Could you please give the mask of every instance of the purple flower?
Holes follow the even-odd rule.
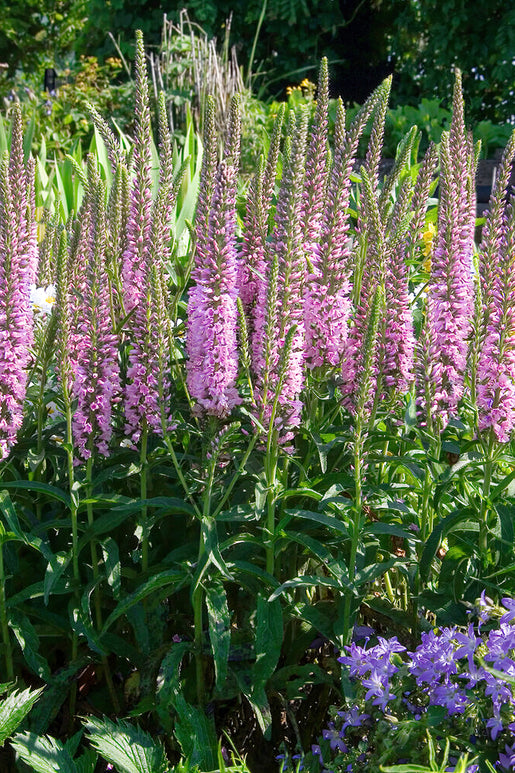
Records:
[[[345,753],[348,751],[346,744],[343,740],[343,736],[342,732],[337,730],[333,722],[330,722],[327,728],[322,731],[322,735],[323,739],[329,741],[331,750],[335,751],[336,750]]]
[[[443,629],[440,636],[436,635],[433,631],[421,633],[421,643],[411,655],[411,661],[409,665],[409,670],[416,678],[418,684],[432,684],[439,681],[443,678],[448,682],[450,675],[457,673],[457,665],[455,661],[455,648],[452,642],[456,629]]]
[[[106,230],[104,196],[104,187],[91,158],[88,166],[89,188],[85,207],[91,218],[87,244],[82,302],[77,308],[76,326],[73,332],[76,359],[73,363],[72,396],[77,402],[73,417],[73,438],[78,461],[85,461],[90,457],[94,447],[104,456],[108,456],[108,446],[112,431],[112,406],[119,400],[120,394],[117,336],[113,333],[110,310],[110,290],[105,263],[105,236]]]
[[[499,754],[499,764],[507,770],[511,770],[515,769],[515,744],[512,744],[512,746],[505,745],[505,752]]]
[[[494,715],[493,717],[489,718],[486,723],[486,727],[490,734],[491,740],[495,741],[497,737],[504,729],[503,723],[498,715]]]
[[[126,313],[135,308],[141,299],[145,289],[145,275],[149,261],[151,242],[152,172],[151,142],[152,134],[151,129],[146,61],[141,31],[136,32],[136,56],[135,60],[136,74],[136,128],[133,149],[133,163],[134,175],[132,184],[130,210],[127,227],[128,245],[123,256],[122,272],[124,296],[124,307]]]
[[[508,611],[502,615],[500,619],[500,623],[513,624],[515,621],[515,599],[508,598],[504,598],[500,601],[504,607]]]
[[[513,195],[507,208],[506,200],[515,148],[515,132],[513,132],[502,159],[491,198],[478,254],[479,278],[481,289],[481,305],[476,314],[475,356],[477,360],[476,387],[480,430],[492,429],[498,442],[508,442],[515,422],[515,315],[513,309],[515,298],[515,271],[512,258],[515,247],[515,209]]]
[[[300,219],[304,174],[307,115],[302,111],[295,128],[291,154],[283,174],[272,236],[268,249],[265,281],[259,284],[257,299],[253,312],[252,369],[255,375],[258,420],[268,431],[271,426],[277,431],[279,442],[286,443],[293,439],[293,431],[300,423],[302,404],[299,398],[304,384],[304,348],[305,334],[303,297],[306,263],[302,241],[302,229]]]
[[[13,121],[11,147],[9,161],[3,160],[0,167],[0,375],[0,458],[5,458],[10,452],[22,423],[31,345],[33,340],[33,321],[30,300],[30,286],[34,283],[37,255],[32,195],[28,199],[27,192],[33,189],[33,180],[24,162],[21,112],[16,104],[13,108]]]
[[[354,705],[349,711],[343,711],[337,712],[339,717],[343,720],[342,726],[340,732],[343,737],[348,727],[360,727],[363,722],[371,716],[365,713],[361,714],[360,715],[358,706]]]
[[[376,671],[372,670],[369,678],[362,679],[360,684],[367,689],[365,696],[365,701],[373,699],[372,704],[380,707],[385,712],[388,702],[397,696],[389,691],[390,686],[387,676]]]
[[[419,399],[424,404],[427,423],[443,428],[455,413],[464,391],[464,381],[472,322],[474,293],[472,257],[474,248],[475,200],[473,183],[475,171],[472,141],[465,131],[463,113],[463,99],[461,91],[461,75],[457,71],[453,99],[453,117],[449,133],[443,132],[441,144],[440,192],[438,214],[438,228],[432,260],[430,281],[428,286],[424,333],[421,339],[419,358],[424,373],[419,381]]]
[[[235,405],[241,402],[236,385],[238,370],[237,335],[237,262],[235,241],[236,223],[236,212],[235,208],[237,171],[234,164],[223,161],[219,167],[209,220],[208,238],[204,251],[197,250],[197,262],[192,273],[194,284],[188,299],[187,366],[187,383],[191,395],[197,402],[200,410],[221,417],[227,416]]]

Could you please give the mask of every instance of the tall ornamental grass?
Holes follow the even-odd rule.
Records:
[[[280,745],[299,753],[315,742],[333,705],[363,714],[367,700],[384,715],[397,687],[377,695],[381,679],[349,665],[366,624],[372,648],[393,635],[404,653],[439,635],[460,643],[464,628],[478,658],[491,641],[477,624],[477,601],[485,591],[494,601],[514,596],[513,459],[515,321],[513,317],[515,204],[508,182],[515,153],[515,132],[506,147],[479,240],[475,212],[475,172],[479,150],[466,127],[460,75],[456,72],[450,130],[419,159],[417,130],[407,133],[389,176],[380,175],[380,164],[390,80],[381,83],[350,123],[339,100],[333,143],[328,140],[328,70],[322,61],[315,109],[281,110],[252,181],[240,175],[241,106],[235,96],[223,137],[216,131],[214,101],[208,100],[200,155],[183,159],[171,145],[164,100],[159,98],[155,144],[142,36],[137,34],[135,134],[129,143],[93,110],[96,153],[67,159],[74,176],[51,189],[24,153],[20,114],[15,109],[10,148],[0,162],[0,444],[1,466],[0,627],[6,679],[44,689],[13,748],[64,749],[60,740],[42,738],[49,731],[68,737],[84,714],[93,747],[103,752],[110,729],[97,730],[95,713],[138,720],[140,729],[122,721],[119,732],[148,748],[163,770],[182,757],[202,771],[220,769],[222,731],[255,771],[261,758],[273,771]],[[495,729],[479,751],[480,771],[491,769],[498,748],[512,748],[512,707],[504,718],[494,705]],[[408,736],[428,764],[446,751],[442,735],[417,733]],[[401,765],[410,750],[382,755],[369,731],[370,746],[363,759]],[[358,674],[371,682],[361,704],[351,681]],[[356,160],[360,137],[368,126],[370,139],[364,159]],[[478,682],[471,682],[459,700],[473,701]],[[471,751],[453,735],[457,754]],[[162,743],[152,746],[148,732],[159,733]],[[193,216],[192,196],[198,180],[198,198]],[[38,222],[36,204],[49,212]]]

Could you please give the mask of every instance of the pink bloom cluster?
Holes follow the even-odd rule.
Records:
[[[453,118],[450,131],[442,135],[441,150],[440,193],[438,213],[438,230],[431,265],[431,278],[427,294],[426,325],[428,336],[428,359],[431,364],[430,379],[431,402],[425,409],[437,417],[442,428],[456,411],[463,392],[474,306],[473,262],[475,218],[475,192],[474,187],[475,163],[471,137],[466,133],[463,120],[463,99],[461,91],[461,77],[457,74],[453,102]]]
[[[0,165],[0,458],[5,458],[14,444],[23,419],[23,406],[27,383],[27,370],[30,360],[30,349],[33,337],[33,322],[30,301],[30,287],[34,283],[37,263],[37,255],[33,204],[26,193],[33,188],[34,180],[24,163],[21,115],[19,108],[15,106],[10,157]]]
[[[188,330],[187,345],[188,359],[187,384],[191,395],[202,409],[210,414],[222,417],[228,415],[234,406],[241,402],[236,385],[238,370],[237,337],[237,280],[238,274],[236,244],[236,193],[237,169],[233,161],[223,160],[219,166],[209,214],[207,240],[200,239],[197,248],[197,263],[193,272],[194,286],[190,292],[188,304]]]

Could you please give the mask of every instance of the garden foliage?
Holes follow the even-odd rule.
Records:
[[[78,743],[49,737],[58,718],[73,730],[76,714],[104,713],[138,719],[142,727],[90,717],[85,724],[91,747],[123,770],[165,770],[181,756],[202,771],[220,769],[219,734],[227,729],[238,751],[267,754],[271,770],[280,742],[308,749],[333,704],[363,714],[367,701],[385,715],[391,692],[380,680],[395,673],[385,656],[383,676],[339,667],[357,652],[360,623],[367,622],[380,647],[412,652],[442,636],[453,649],[472,641],[465,688],[451,680],[458,707],[489,690],[488,662],[496,634],[473,629],[475,604],[482,591],[513,597],[513,460],[511,440],[515,419],[514,198],[507,188],[515,151],[515,132],[507,144],[479,242],[476,237],[474,176],[479,152],[466,128],[460,74],[456,73],[449,130],[417,160],[417,129],[404,136],[389,176],[379,174],[390,80],[381,83],[349,124],[338,100],[333,140],[328,138],[328,61],[322,61],[315,107],[279,108],[268,147],[249,183],[240,176],[241,122],[239,99],[234,97],[223,138],[216,130],[214,101],[207,100],[200,169],[172,148],[163,95],[158,102],[158,148],[154,145],[142,33],[137,34],[135,132],[130,144],[93,109],[96,153],[68,158],[74,180],[58,176],[61,200],[50,195],[24,146],[20,110],[15,108],[11,139],[0,170],[0,419],[1,484],[0,626],[6,678],[46,687],[13,745],[20,756],[64,757],[72,771]],[[478,765],[486,771],[499,745],[501,765],[510,770],[512,707],[500,708],[494,697],[490,741]],[[440,738],[412,732],[429,765],[445,749]],[[364,759],[396,764],[400,758],[379,756],[372,731]],[[371,133],[363,163],[355,167],[359,141],[368,124]],[[357,704],[351,678],[358,674],[369,691]],[[485,632],[484,671],[472,673],[472,658],[481,655]],[[90,770],[96,759],[90,748],[79,769]],[[469,753],[468,746],[452,736],[452,751]],[[147,730],[158,728],[164,743],[153,742]],[[191,201],[198,178],[198,197],[194,217]],[[194,154],[198,149],[191,134],[185,146]],[[143,767],[126,762],[132,750]]]

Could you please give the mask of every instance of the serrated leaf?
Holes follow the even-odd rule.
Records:
[[[77,773],[75,763],[59,741],[49,736],[39,736],[31,732],[17,734],[11,743],[14,749],[25,763],[38,773]]]
[[[11,736],[27,715],[43,691],[43,688],[36,690],[27,689],[21,692],[14,690],[8,697],[1,701],[0,706],[0,746],[3,746],[7,738]]]
[[[90,717],[84,723],[89,742],[105,760],[114,766],[119,773],[168,773],[168,763],[164,749],[161,744],[156,741],[145,731],[122,720],[114,722],[106,718],[98,719]]]
[[[96,751],[90,748],[86,748],[78,759],[75,760],[75,762],[77,773],[94,773],[97,768],[97,763],[98,757]]]
[[[214,579],[205,585],[205,594],[208,617],[209,635],[215,670],[216,688],[219,692],[222,689],[227,677],[227,669],[231,639],[230,617],[225,590],[222,583],[219,579]]]

